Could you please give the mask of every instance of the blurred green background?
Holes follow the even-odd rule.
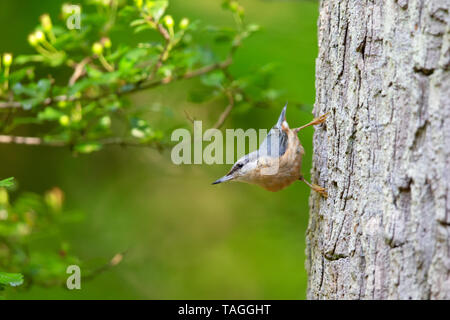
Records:
[[[256,186],[234,183],[212,186],[211,182],[226,173],[231,165],[172,165],[169,149],[161,153],[151,149],[127,149],[113,147],[92,155],[74,157],[68,149],[0,145],[0,177],[16,176],[20,191],[44,192],[57,185],[66,193],[66,208],[84,211],[85,219],[80,223],[67,225],[58,237],[68,241],[74,253],[89,263],[95,263],[99,258],[108,259],[118,252],[131,248],[123,263],[90,281],[82,283],[82,290],[69,291],[62,288],[45,288],[33,287],[28,291],[9,289],[7,298],[30,299],[302,299],[306,297],[305,232],[307,227],[309,189],[299,182],[278,193],[270,193]],[[264,64],[275,62],[277,66],[273,87],[284,90],[285,100],[302,102],[312,107],[314,100],[314,61],[317,53],[316,40],[317,1],[285,1],[243,0],[247,22],[260,24],[263,30],[248,40],[237,54],[232,73],[245,74]],[[0,0],[0,52],[27,53],[32,51],[26,40],[41,14],[48,12],[56,17],[64,0]],[[224,107],[219,101],[198,105],[187,102],[188,88],[196,85],[196,79],[133,96],[136,103],[149,106],[148,118],[150,123],[165,123],[160,111],[156,112],[154,106],[180,121],[185,121],[184,110],[211,126]],[[169,12],[177,18],[187,17],[218,25],[232,24],[231,18],[221,8],[219,0],[170,0]],[[275,122],[281,109],[282,105],[275,109],[235,110],[223,128],[270,128]],[[288,109],[288,120],[292,127],[311,120],[311,107],[298,108],[292,107]],[[303,172],[309,178],[312,148],[312,128],[301,132],[300,138],[306,150]],[[49,238],[34,246],[44,246],[50,250],[59,250]]]

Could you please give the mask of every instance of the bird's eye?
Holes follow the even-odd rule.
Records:
[[[234,173],[238,170],[239,170],[243,167],[243,163],[239,163],[235,165],[228,174],[229,175],[233,174]]]

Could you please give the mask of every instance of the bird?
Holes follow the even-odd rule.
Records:
[[[304,153],[304,149],[298,137],[298,132],[307,127],[321,124],[326,120],[328,113],[318,117],[307,124],[297,128],[291,129],[286,120],[286,116],[287,102],[282,110],[277,122],[271,129],[265,139],[261,144],[258,150],[252,152],[242,157],[234,164],[229,172],[221,178],[213,182],[214,185],[230,181],[236,181],[259,185],[268,191],[275,192],[283,189],[295,182],[300,180],[306,183],[310,188],[324,197],[328,197],[326,189],[315,184],[307,182],[301,173],[302,160]]]

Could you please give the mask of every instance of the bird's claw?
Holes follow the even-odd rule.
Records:
[[[313,190],[321,195],[326,198],[328,197],[328,194],[325,188],[319,186],[315,184],[311,184]]]
[[[326,119],[329,113],[329,112],[315,118],[309,123],[293,130],[296,132],[298,132],[303,129],[307,127],[312,126],[318,125],[324,122],[325,122]]]
[[[311,125],[318,125],[324,122],[325,122],[326,119],[329,114],[329,112],[326,113],[312,120],[314,121],[310,122],[313,124]]]

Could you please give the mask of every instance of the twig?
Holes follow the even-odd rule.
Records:
[[[226,91],[226,94],[228,98],[229,102],[228,106],[226,108],[220,116],[219,118],[213,127],[213,128],[218,129],[222,126],[227,118],[231,112],[235,104],[232,92]]]
[[[225,69],[231,65],[232,63],[232,58],[228,57],[225,61],[200,68],[196,70],[189,72],[185,73],[181,78],[182,79],[188,79],[196,77],[210,72],[216,70],[221,69]]]
[[[68,147],[73,146],[74,142],[56,141],[46,141],[39,137],[28,137],[16,136],[0,135],[0,144],[13,144],[18,145],[39,146],[62,147]],[[148,143],[136,141],[128,140],[122,138],[116,137],[110,137],[101,139],[94,141],[106,146],[112,146],[114,145],[126,147],[159,147],[158,143]],[[80,141],[76,143],[87,142],[85,141]]]
[[[195,119],[191,117],[191,116],[186,109],[185,111],[184,109],[184,112],[186,116],[187,119],[193,124],[194,124]]]
[[[157,28],[158,32],[162,35],[165,41],[165,44],[163,50],[160,55],[157,62],[154,67],[152,71],[152,72],[148,78],[148,80],[150,80],[154,78],[166,59],[167,56],[170,50],[171,44],[171,38],[169,32],[159,23],[157,23]],[[155,23],[152,18],[150,22],[151,23]]]
[[[128,252],[128,250],[125,251],[120,253],[116,254],[109,262],[102,266],[96,269],[86,276],[82,277],[84,281],[89,280],[91,280],[101,274],[116,266],[121,263],[124,257]]]
[[[86,72],[85,70],[85,66],[89,63],[90,63],[91,59],[90,57],[85,57],[81,62],[76,64],[74,70],[75,68],[74,72],[69,81],[69,86],[73,86],[79,78],[83,76]]]
[[[19,102],[12,101],[10,102],[0,102],[0,109],[17,108],[22,108],[22,104]]]
[[[111,146],[132,147],[154,147],[160,149],[158,148],[162,145],[158,142],[153,142],[151,143],[143,142],[128,140],[118,137],[109,137],[111,138],[106,138],[98,140],[97,142],[103,145],[107,146]]]
[[[40,104],[43,106],[47,106],[51,105],[56,102],[65,101],[74,101],[81,100],[81,99],[73,97],[74,98],[68,98],[68,97],[64,95],[62,96],[57,96],[53,98],[47,98]],[[21,108],[23,108],[23,104],[19,102],[15,101],[12,101],[8,102],[0,102],[0,109]]]
[[[180,80],[194,78],[210,72],[215,70],[227,68],[232,62],[232,60],[228,58],[228,59],[220,63],[210,65],[200,68],[196,70],[189,71],[179,76],[169,77],[156,81],[145,83],[138,85],[131,89],[123,89],[127,86],[122,86],[119,90],[113,93],[107,93],[98,95],[94,97],[69,97],[65,95],[57,96],[53,98],[48,98],[44,100],[41,104],[43,106],[48,106],[54,103],[62,101],[72,102],[81,100],[94,101],[104,98],[112,94],[115,94],[119,96],[136,92],[164,85]],[[0,109],[17,108],[21,108],[23,107],[22,103],[15,101],[8,102],[0,102]]]
[[[66,145],[65,143],[61,142],[46,142],[42,139],[37,137],[28,137],[12,136],[0,135],[0,143],[3,144],[9,144],[30,145],[43,145],[56,146],[61,147]]]

